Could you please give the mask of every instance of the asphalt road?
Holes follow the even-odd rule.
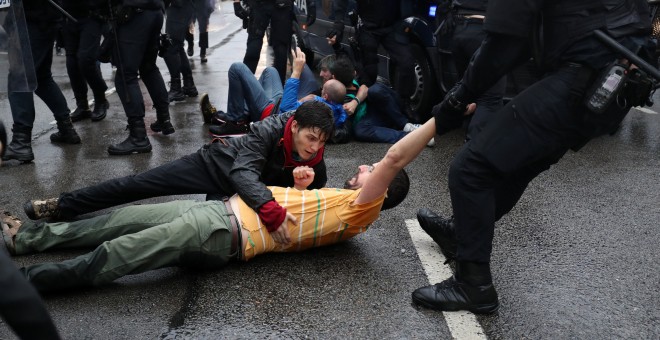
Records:
[[[416,209],[426,206],[447,215],[451,210],[446,180],[448,166],[461,144],[462,134],[458,131],[436,139],[436,147],[427,149],[407,168],[413,181],[409,197],[397,208],[387,212],[367,232],[347,242],[298,254],[268,254],[243,264],[233,264],[220,271],[200,272],[168,268],[126,277],[104,287],[44,296],[48,308],[64,339],[142,339],[207,338],[211,339],[384,338],[436,339],[486,337],[492,339],[660,339],[660,252],[660,117],[656,106],[642,110],[633,109],[615,135],[598,138],[577,153],[570,152],[556,165],[533,181],[516,207],[497,224],[491,267],[502,307],[495,315],[466,318],[476,320],[474,333],[462,333],[451,326],[455,313],[444,314],[417,308],[411,304],[410,291],[446,274],[435,273],[421,259],[433,246],[427,239],[417,240],[412,231]],[[33,144],[36,160],[30,164],[4,163],[0,168],[0,208],[24,216],[21,206],[28,199],[49,197],[110,178],[134,174],[195,151],[209,139],[194,97],[171,105],[172,119],[177,132],[169,136],[151,135],[153,153],[115,157],[107,155],[106,146],[125,139],[125,116],[116,93],[109,95],[111,107],[107,118],[100,122],[83,121],[75,124],[84,143],[62,147],[50,144],[49,134],[55,131],[52,115],[38,98]],[[201,65],[197,54],[191,59],[198,90],[210,93],[211,100],[222,110],[226,107],[228,65],[243,58],[246,37],[228,2],[220,2],[211,23],[209,62]],[[341,186],[358,165],[378,161],[390,145],[355,143],[327,146],[330,186]],[[84,249],[14,257],[18,265],[63,260],[89,251]],[[71,107],[75,104],[66,73],[64,57],[55,57],[53,72]],[[0,117],[6,124],[12,121],[6,96],[0,99]],[[0,339],[15,338],[5,324],[0,324]],[[147,95],[147,125],[156,119]],[[103,74],[112,88],[112,69],[103,64]],[[441,259],[431,251],[431,262],[441,266]],[[165,64],[158,60],[165,79],[169,78]],[[147,202],[165,201],[178,197],[164,197]],[[200,194],[184,197],[202,199]]]

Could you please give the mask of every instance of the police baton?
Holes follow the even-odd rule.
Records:
[[[597,39],[604,43],[608,47],[613,50],[620,53],[630,61],[645,72],[650,75],[658,81],[660,81],[660,71],[642,59],[637,55],[602,31],[600,30],[594,30],[593,32]]]
[[[48,0],[48,2],[63,14],[66,16],[75,23],[77,23],[77,20],[67,12],[67,11],[62,8],[52,0]]]

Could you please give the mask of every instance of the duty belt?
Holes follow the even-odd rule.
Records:
[[[237,219],[232,209],[230,201],[227,199],[223,201],[229,214],[230,225],[231,229],[230,229],[232,237],[230,252],[234,255],[235,260],[241,260],[242,256],[242,249],[241,245],[242,241],[241,232]]]

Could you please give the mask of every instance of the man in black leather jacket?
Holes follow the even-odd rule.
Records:
[[[272,116],[253,124],[246,136],[230,139],[218,139],[202,147],[199,151],[137,175],[114,179],[75,191],[62,193],[59,198],[44,200],[35,200],[25,203],[26,215],[32,219],[51,218],[64,219],[125,203],[157,196],[189,194],[207,194],[216,198],[237,193],[253,210],[257,211],[271,233],[276,231],[285,222],[286,212],[273,198],[266,186],[294,187],[292,171],[299,166],[307,166],[313,169],[315,176],[308,189],[323,188],[327,181],[326,166],[323,159],[325,141],[333,135],[334,121],[331,109],[322,102],[310,101],[300,106],[296,111]]]

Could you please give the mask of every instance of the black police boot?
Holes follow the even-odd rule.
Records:
[[[6,146],[6,151],[2,158],[3,161],[14,160],[20,161],[24,163],[28,163],[35,159],[31,146],[31,130],[33,129],[14,124],[12,130],[13,133],[11,142]]]
[[[163,134],[163,135],[167,135],[171,134],[175,132],[173,125],[171,124],[169,112],[161,113],[157,112],[157,121],[151,124],[150,125],[150,129],[155,132],[159,132]]]
[[[441,251],[447,260],[448,261],[455,260],[456,256],[456,239],[453,218],[443,218],[427,208],[418,209],[417,215],[417,219],[421,227],[440,247]]]
[[[458,261],[455,275],[438,284],[419,288],[412,293],[412,300],[417,304],[427,308],[443,311],[451,311],[466,310],[478,314],[487,314],[495,312],[499,307],[498,297],[495,289],[493,285],[489,265],[488,263],[481,263]]]
[[[8,143],[6,131],[3,123],[0,120],[0,159],[2,159],[7,148]]]
[[[90,109],[86,98],[82,99],[76,99],[76,104],[77,106],[75,110],[70,113],[70,117],[72,122],[74,122],[82,120],[91,117],[91,113],[92,113]]]
[[[71,118],[63,120],[58,120],[57,123],[58,131],[50,135],[51,143],[79,144],[82,141],[73,126]]]
[[[174,78],[174,76],[171,80],[170,85],[170,89],[168,93],[168,98],[169,102],[177,101],[181,101],[185,100],[186,96],[183,92],[182,90],[181,83],[181,78],[179,77]]]
[[[97,99],[95,99],[94,108],[91,114],[91,120],[94,122],[100,121],[104,119],[105,118],[107,114],[107,110],[109,109],[109,103],[105,97],[100,97]]]
[[[140,119],[129,123],[126,130],[129,130],[129,136],[122,142],[108,147],[108,153],[111,155],[127,155],[137,153],[147,153],[152,151],[152,147],[146,133],[146,129],[143,120]]]
[[[193,80],[192,75],[183,78],[183,85],[182,90],[183,94],[184,94],[189,97],[194,97],[198,96],[198,92]]]

